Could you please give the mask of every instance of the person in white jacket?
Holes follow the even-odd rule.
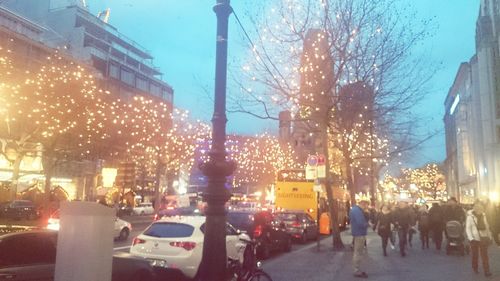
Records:
[[[491,276],[489,265],[488,250],[489,243],[485,242],[484,237],[489,238],[491,242],[491,233],[486,216],[484,212],[484,205],[480,202],[475,202],[473,209],[467,212],[466,225],[466,233],[467,237],[470,242],[471,249],[472,255],[472,267],[475,273],[479,273],[478,268],[478,257],[480,253],[484,271],[485,276]]]

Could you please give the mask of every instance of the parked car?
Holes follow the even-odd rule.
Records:
[[[129,216],[133,214],[133,207],[129,205],[125,204],[121,204],[118,206],[117,215],[118,217],[127,216]]]
[[[285,223],[281,221],[270,212],[266,211],[252,211],[230,211],[227,215],[227,219],[229,223],[242,232],[246,232],[252,238],[257,242],[257,256],[262,259],[267,259],[272,251],[280,250],[287,252],[291,250],[292,244],[291,237],[287,232]]]
[[[288,233],[294,238],[299,240],[300,242],[305,243],[311,239],[316,239],[318,236],[318,225],[314,219],[308,214],[302,211],[287,211],[283,212],[277,213],[278,218],[285,223],[287,233]]]
[[[16,232],[0,236],[0,280],[46,281],[50,281],[54,280],[55,266],[57,248],[57,231],[47,230],[38,230],[36,231]],[[135,258],[125,253],[123,253],[113,256],[112,273],[112,281],[152,281],[155,277],[154,271],[148,262],[140,259]]]
[[[201,216],[176,216],[174,217],[166,217],[154,222],[143,232],[134,239],[130,252],[134,256],[141,257],[149,260],[154,267],[165,268],[178,268],[187,278],[194,278],[198,271],[202,256],[205,224],[205,217]],[[226,238],[227,256],[232,259],[238,259],[241,241],[239,239],[240,232],[227,223],[226,232]]]
[[[162,208],[154,215],[154,220],[158,220],[165,217],[182,216],[193,216],[200,215],[200,210],[193,206],[183,207],[167,206]]]
[[[138,206],[134,207],[133,210],[133,214],[140,215],[149,215],[154,213],[154,209],[152,203],[139,203]]]
[[[130,223],[119,218],[115,218],[114,229],[114,239],[122,241],[127,240],[132,229],[132,227]],[[60,215],[59,210],[56,210],[50,217],[46,228],[52,230],[59,230],[60,226]]]
[[[36,230],[40,228],[33,226],[11,225],[0,225],[0,236],[3,235],[11,233],[19,232],[23,232],[31,230]]]
[[[0,207],[0,216],[5,218],[12,219],[18,219],[16,220],[23,219],[32,220],[38,218],[39,216],[38,212],[35,206],[32,201],[26,200],[16,200],[4,203]]]

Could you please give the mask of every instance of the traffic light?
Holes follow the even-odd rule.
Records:
[[[117,186],[133,188],[135,186],[136,172],[136,167],[134,162],[121,162],[118,168],[118,172],[116,178],[116,184]]]

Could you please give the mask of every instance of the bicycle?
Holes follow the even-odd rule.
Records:
[[[256,258],[256,242],[251,240],[247,235],[242,235],[239,240],[243,242],[239,252],[243,252],[238,260],[234,259],[228,259],[228,275],[226,280],[231,281],[272,281],[271,277],[261,269],[261,263]]]

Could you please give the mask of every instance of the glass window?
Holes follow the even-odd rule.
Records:
[[[134,86],[134,74],[132,72],[125,69],[121,69],[121,80],[127,84]]]
[[[278,218],[284,221],[295,221],[297,220],[297,216],[296,214],[288,213],[280,213],[282,214],[278,214]]]
[[[120,79],[120,71],[118,66],[114,64],[110,64],[109,67],[109,73],[110,77],[117,79]]]
[[[163,93],[162,98],[167,101],[170,102],[172,102],[172,99],[173,95],[167,90],[163,90]]]
[[[193,233],[194,227],[190,225],[177,223],[155,223],[150,226],[143,234],[149,236],[163,238],[173,238],[190,237]]]
[[[253,224],[253,214],[249,213],[236,213],[232,212],[227,214],[227,221],[233,226],[238,229],[243,230],[249,230]]]
[[[145,91],[149,91],[149,85],[148,80],[138,77],[136,79],[136,87],[141,90]]]
[[[157,84],[153,83],[151,83],[150,86],[150,93],[156,96],[160,97],[161,95],[161,89]]]

